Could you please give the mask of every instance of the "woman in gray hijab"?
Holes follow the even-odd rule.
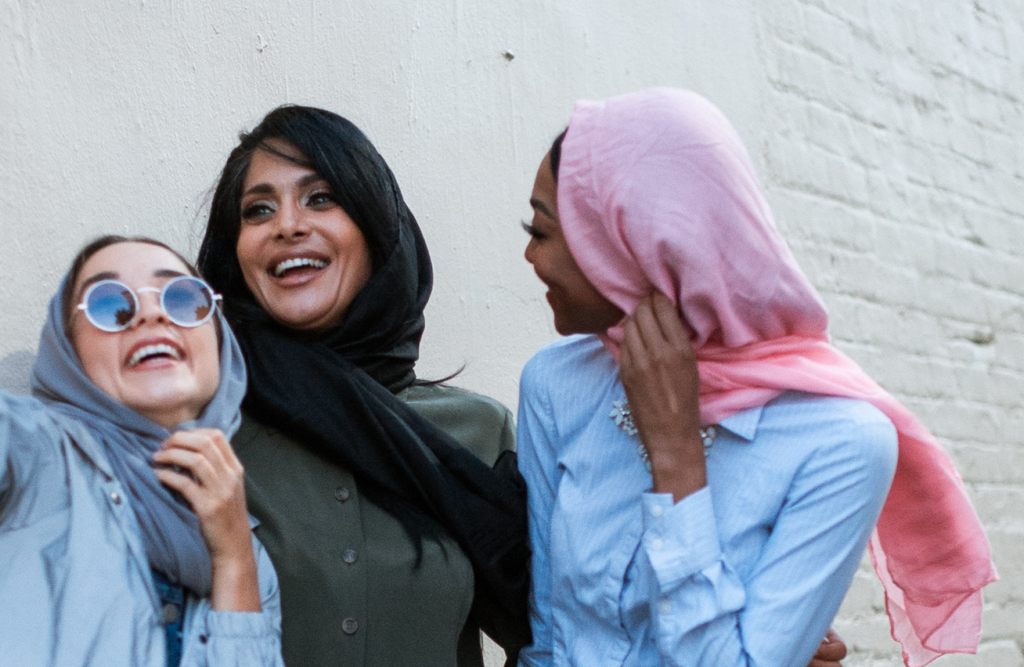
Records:
[[[226,440],[237,430],[246,380],[240,349],[215,309],[218,298],[179,254],[153,240],[104,237],[83,248],[51,302],[32,376],[33,397],[0,394],[0,610],[0,654],[7,665],[138,665],[148,667],[187,665],[283,665],[280,652],[280,612],[277,579],[267,555],[253,537],[245,505],[242,469]]]

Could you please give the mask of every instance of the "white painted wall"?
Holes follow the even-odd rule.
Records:
[[[567,121],[575,98],[598,98],[655,84],[696,88],[721,106],[747,141],[785,234],[832,311],[836,341],[920,414],[957,459],[993,539],[1002,582],[989,588],[983,656],[940,659],[938,665],[1024,665],[1024,428],[1024,0],[934,0],[926,6],[895,0],[647,0],[475,0],[402,1],[286,0],[228,3],[170,0],[0,0],[0,388],[23,390],[46,302],[78,246],[107,232],[153,234],[194,255],[204,223],[204,202],[236,135],[281,102],[316,104],[348,116],[367,132],[394,169],[431,247],[437,274],[419,373],[434,378],[468,364],[458,383],[515,405],[519,369],[535,350],[554,336],[541,286],[520,256],[527,238],[519,229],[537,163]],[[866,571],[859,576],[837,623],[854,650],[849,667],[898,664],[898,652],[888,638],[876,582]]]
[[[426,377],[444,376],[467,363],[459,382],[515,405],[519,370],[536,348],[554,336],[540,285],[521,256],[527,238],[520,228],[536,167],[553,138],[566,124],[575,98],[609,95],[655,84],[690,86],[713,97],[747,128],[756,128],[758,94],[752,18],[736,0],[708,9],[698,2],[543,2],[526,0],[327,2],[316,0],[273,0],[238,4],[155,0],[60,3],[26,0],[0,0],[0,159],[5,183],[0,188],[0,229],[8,249],[0,292],[0,386],[19,387],[27,351],[34,347],[45,304],[77,248],[90,237],[109,232],[146,233],[168,241],[192,255],[199,246],[208,194],[239,131],[250,128],[270,109],[286,101],[321,106],[348,116],[369,135],[393,168],[431,247],[437,275],[419,373]]]

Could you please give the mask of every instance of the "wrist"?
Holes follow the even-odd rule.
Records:
[[[249,545],[247,550],[242,548],[236,549],[229,553],[215,554],[211,554],[211,562],[214,575],[220,574],[227,577],[236,576],[241,573],[247,574],[256,569],[255,558],[251,545]]]
[[[261,604],[258,580],[258,570],[251,547],[247,555],[218,556],[212,560],[213,589],[211,595],[211,607],[218,611],[234,611],[257,612],[261,610]]]
[[[699,454],[699,458],[692,459],[673,455],[653,457],[651,469],[653,485],[653,491],[657,493],[672,493],[674,503],[707,486],[706,469],[703,454]]]
[[[658,493],[671,493],[675,502],[705,487],[707,483],[706,476],[706,465],[703,439],[699,429],[693,429],[692,433],[675,438],[656,439],[647,445],[649,459],[654,491]]]

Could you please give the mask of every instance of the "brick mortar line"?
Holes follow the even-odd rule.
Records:
[[[987,253],[1001,259],[1012,259],[1024,262],[1024,252],[1014,253],[1001,250],[995,247],[953,234],[942,228],[927,227],[911,222],[904,218],[898,218],[887,215],[880,214],[872,208],[855,205],[848,206],[858,212],[865,212],[871,215],[871,220],[873,224],[897,229],[910,227],[914,229],[931,231],[939,239],[951,241],[973,251]],[[847,206],[845,202],[818,192],[790,186],[776,188],[777,192],[794,195],[794,199],[810,202],[835,203]],[[1024,228],[1024,216],[1019,216],[1019,221]]]
[[[918,134],[897,126],[881,125],[866,118],[852,110],[832,104],[820,97],[808,97],[803,90],[798,89],[794,90],[791,86],[776,87],[776,92],[798,98],[805,107],[815,107],[835,114],[858,124],[865,129],[880,130],[896,136],[903,137],[916,142],[915,147],[932,147],[947,151],[992,169],[992,163],[979,161],[948,146],[932,142]],[[1011,139],[1016,143],[1018,135],[1008,131],[994,131],[976,119],[958,114],[953,110],[940,104],[938,108],[948,115],[951,120],[961,119],[975,127],[981,131]],[[888,96],[887,99],[893,100],[898,104],[903,103],[904,97]],[[782,84],[783,82],[773,78],[772,82]],[[895,89],[900,92],[907,93],[904,89]],[[1024,104],[1020,104],[1022,111],[1024,111]],[[1015,172],[1005,172],[1015,176]],[[910,97],[917,97],[911,93]]]
[[[953,76],[980,89],[986,93],[1012,103],[1019,104],[1024,100],[1007,90],[990,87],[980,80],[971,76],[969,72],[965,72],[955,68],[945,61],[933,61],[918,55],[914,52],[908,50],[900,52],[886,49],[879,43],[871,41],[876,51],[882,55],[900,56],[911,54],[909,61],[915,64],[921,65],[933,75],[938,77]],[[831,64],[843,66],[848,69],[844,63],[838,63],[833,60],[822,55],[817,48],[812,49],[804,41],[793,41],[785,38],[784,34],[772,34],[771,38],[782,44],[801,50],[807,54],[816,56]],[[997,56],[1000,60],[1004,60],[1013,65],[1013,61],[1008,57],[1004,58]],[[938,37],[943,37],[943,32],[936,30],[932,33]],[[866,81],[876,81],[871,79],[862,79]],[[890,80],[882,80],[888,84]]]
[[[909,274],[905,277],[921,279],[925,283],[934,282],[938,279],[947,280],[956,284],[978,290],[984,296],[1001,299],[1009,297],[1015,300],[1024,302],[1024,294],[1012,288],[1005,288],[983,282],[971,277],[954,276],[947,273],[924,271],[899,262],[887,262],[879,261],[880,265],[889,269],[905,267],[907,270],[895,272]],[[852,251],[846,248],[836,246],[827,250],[828,252],[854,259],[869,258],[877,258],[877,253]],[[881,303],[903,307],[914,307],[912,303],[886,299],[880,295],[876,300]],[[857,294],[863,294],[863,292],[844,291],[840,293]],[[941,317],[952,317],[939,314],[937,315]],[[999,317],[1003,317],[1007,314],[1003,312]],[[990,321],[983,324],[991,325]]]
[[[947,195],[957,203],[969,203],[981,211],[1006,215],[1024,221],[1024,209],[1017,211],[1003,208],[993,203],[970,197],[956,190],[950,189],[933,182],[929,183],[921,181],[908,173],[906,182],[932,192],[937,192]],[[778,175],[772,174],[770,183],[810,194],[816,194],[850,206],[856,208],[877,213],[884,218],[888,217],[867,205],[832,195],[817,188],[805,185],[801,187],[789,180],[781,181]],[[1020,187],[1024,189],[1024,178],[1014,175],[1012,179],[1021,181]]]

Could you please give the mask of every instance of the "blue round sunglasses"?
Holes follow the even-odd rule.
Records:
[[[140,308],[138,294],[145,292],[156,292],[160,294],[160,308],[174,325],[191,328],[202,325],[212,317],[216,303],[222,299],[204,280],[190,276],[178,276],[165,283],[162,288],[147,286],[134,290],[120,281],[108,279],[96,282],[87,289],[77,309],[83,311],[91,324],[102,331],[114,333],[129,328],[138,315]]]

